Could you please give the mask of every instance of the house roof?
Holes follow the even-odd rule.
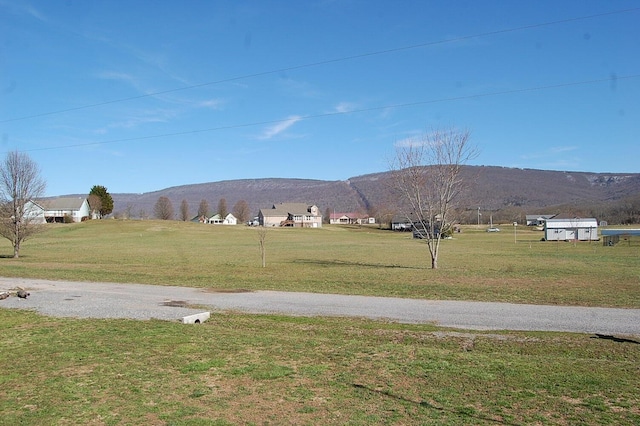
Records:
[[[553,218],[557,216],[556,214],[541,214],[539,215],[526,215],[526,220],[534,220],[545,219],[549,219]]]
[[[86,199],[87,198],[75,197],[61,197],[59,198],[44,200],[40,203],[45,210],[79,210],[82,206]]]
[[[598,224],[596,218],[577,218],[563,219],[556,218],[552,219],[546,219],[546,226],[548,229],[563,228],[583,228],[587,227],[592,228],[597,228]]]
[[[30,200],[25,204],[31,204],[31,205],[41,209],[44,210],[43,203],[42,201],[38,201]]]
[[[362,219],[370,217],[368,215],[355,212],[348,212],[346,213],[330,213],[330,219],[336,219],[346,217],[346,218],[355,219]]]
[[[305,203],[281,203],[272,205],[272,208],[264,208],[260,210],[264,216],[286,216],[290,214],[294,215],[305,214],[309,213],[313,206]]]

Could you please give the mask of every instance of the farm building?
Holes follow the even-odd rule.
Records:
[[[598,240],[598,221],[594,218],[573,218],[571,219],[549,219],[545,220],[544,231],[544,239],[547,241],[569,241],[573,240],[588,241],[593,241]]]

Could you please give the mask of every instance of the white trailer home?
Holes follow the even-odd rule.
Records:
[[[598,241],[598,221],[594,218],[573,218],[571,219],[549,219],[545,220],[544,231],[544,239],[547,241],[570,241],[574,240],[587,241]]]

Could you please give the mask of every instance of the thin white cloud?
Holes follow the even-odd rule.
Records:
[[[132,75],[126,73],[114,71],[102,71],[97,74],[98,78],[109,80],[123,81],[127,82],[131,84],[136,80]]]
[[[203,108],[216,109],[214,110],[220,109],[224,102],[220,99],[208,99],[210,100],[206,100],[198,102],[196,106],[199,107]]]
[[[526,153],[519,156],[522,160],[538,160],[551,159],[556,162],[557,155],[578,150],[578,146],[556,146],[554,147],[549,147],[548,149],[534,152]]]
[[[399,148],[406,148],[423,146],[425,143],[425,138],[417,134],[412,136],[398,140],[394,143],[394,147]]]
[[[98,128],[93,131],[95,134],[102,135],[109,134],[112,130],[121,129],[131,129],[151,123],[164,123],[168,122],[176,116],[175,112],[167,109],[158,109],[156,110],[149,110],[136,112],[127,114],[127,119],[112,122],[106,126]]]
[[[578,147],[574,146],[558,146],[556,147],[551,147],[550,150],[552,154],[556,154],[565,152],[569,152],[574,151],[578,149]]]
[[[25,5],[24,7],[27,14],[43,22],[48,22],[48,18],[37,9],[34,7],[30,5]]]
[[[341,102],[334,107],[334,111],[338,113],[347,113],[352,111],[356,109],[356,105],[354,103],[348,102]]]
[[[97,77],[104,80],[111,80],[121,82],[133,87],[136,91],[144,93],[148,93],[149,91],[142,87],[137,78],[130,74],[124,72],[112,71],[102,71],[97,74]]]
[[[296,123],[302,119],[299,115],[289,116],[286,120],[283,120],[273,125],[266,128],[260,137],[260,139],[270,139],[282,133],[288,129]]]
[[[0,7],[8,8],[12,13],[23,15],[27,15],[32,17],[40,21],[44,22],[48,22],[48,19],[42,12],[31,5],[25,2],[14,2],[0,1]]]
[[[127,120],[121,121],[110,126],[116,128],[134,128],[144,124],[151,123],[157,123],[166,122],[169,120],[165,117],[161,116],[143,116],[139,117],[134,117]]]

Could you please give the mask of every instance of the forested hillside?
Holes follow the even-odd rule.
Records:
[[[614,223],[640,223],[640,173],[621,174],[551,171],[484,166],[466,166],[462,172],[468,184],[467,189],[459,200],[459,218],[462,222],[475,223],[479,207],[485,219],[493,215],[494,221],[523,221],[526,214],[560,213],[584,217],[591,216]],[[215,213],[220,200],[224,198],[230,212],[238,201],[245,200],[254,216],[260,208],[283,202],[304,202],[318,205],[323,214],[326,210],[338,212],[360,211],[378,215],[388,214],[397,210],[398,200],[390,182],[390,172],[384,172],[354,177],[339,181],[275,178],[234,180],[178,186],[142,194],[112,194],[115,203],[114,214],[118,216],[141,217],[153,217],[155,204],[160,196],[169,197],[177,214],[183,199],[188,203],[190,213],[195,216],[201,201],[205,199],[210,207],[210,213]]]

